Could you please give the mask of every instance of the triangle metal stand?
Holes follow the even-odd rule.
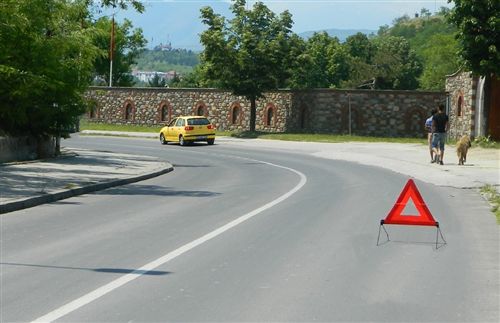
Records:
[[[440,229],[439,222],[435,222],[437,223],[435,225],[437,230],[436,233],[436,251],[439,247],[438,248],[439,242],[439,236],[440,236],[442,241],[443,241],[442,245],[446,245],[447,243],[443,236],[442,232]],[[381,230],[383,228],[384,231],[387,237],[387,241],[386,242],[390,241],[389,235],[387,231],[384,226],[384,220],[381,220],[380,222],[378,235],[377,242],[377,246],[379,246]]]

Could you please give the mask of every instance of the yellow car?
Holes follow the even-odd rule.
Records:
[[[215,140],[215,127],[206,117],[200,116],[182,116],[173,119],[169,124],[160,130],[160,140],[161,144],[166,144],[169,142],[178,142],[182,147],[190,143],[195,142],[206,141],[208,145],[213,145]]]

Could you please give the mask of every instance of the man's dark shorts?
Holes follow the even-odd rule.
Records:
[[[440,150],[443,151],[444,151],[446,133],[433,133],[432,138],[432,148],[437,148],[438,146]]]

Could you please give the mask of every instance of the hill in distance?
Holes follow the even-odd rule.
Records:
[[[181,74],[185,74],[191,72],[194,66],[196,66],[199,62],[199,52],[183,49],[177,49],[159,50],[162,48],[157,48],[155,49],[147,49],[138,57],[137,62],[134,68],[145,71],[156,71],[167,72],[173,70]],[[343,43],[346,39],[346,38],[359,32],[369,35],[372,34],[376,34],[377,31],[365,29],[326,29],[328,30],[311,31],[300,33],[299,36],[305,39],[309,38],[316,32],[326,31],[331,37],[336,37]]]
[[[327,30],[309,31],[297,34],[302,38],[306,39],[310,38],[314,33],[325,32],[330,36],[332,37],[336,37],[341,41],[339,42],[344,42],[348,37],[356,34],[359,32],[368,35],[373,34],[377,34],[377,30],[361,29],[325,29]]]

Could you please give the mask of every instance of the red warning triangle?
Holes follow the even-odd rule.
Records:
[[[438,222],[436,222],[423,200],[421,195],[412,179],[410,179],[403,189],[398,199],[392,209],[382,223],[383,224],[419,225],[424,226],[438,226]],[[416,215],[403,215],[402,213],[406,206],[410,198],[411,198],[418,212]]]

